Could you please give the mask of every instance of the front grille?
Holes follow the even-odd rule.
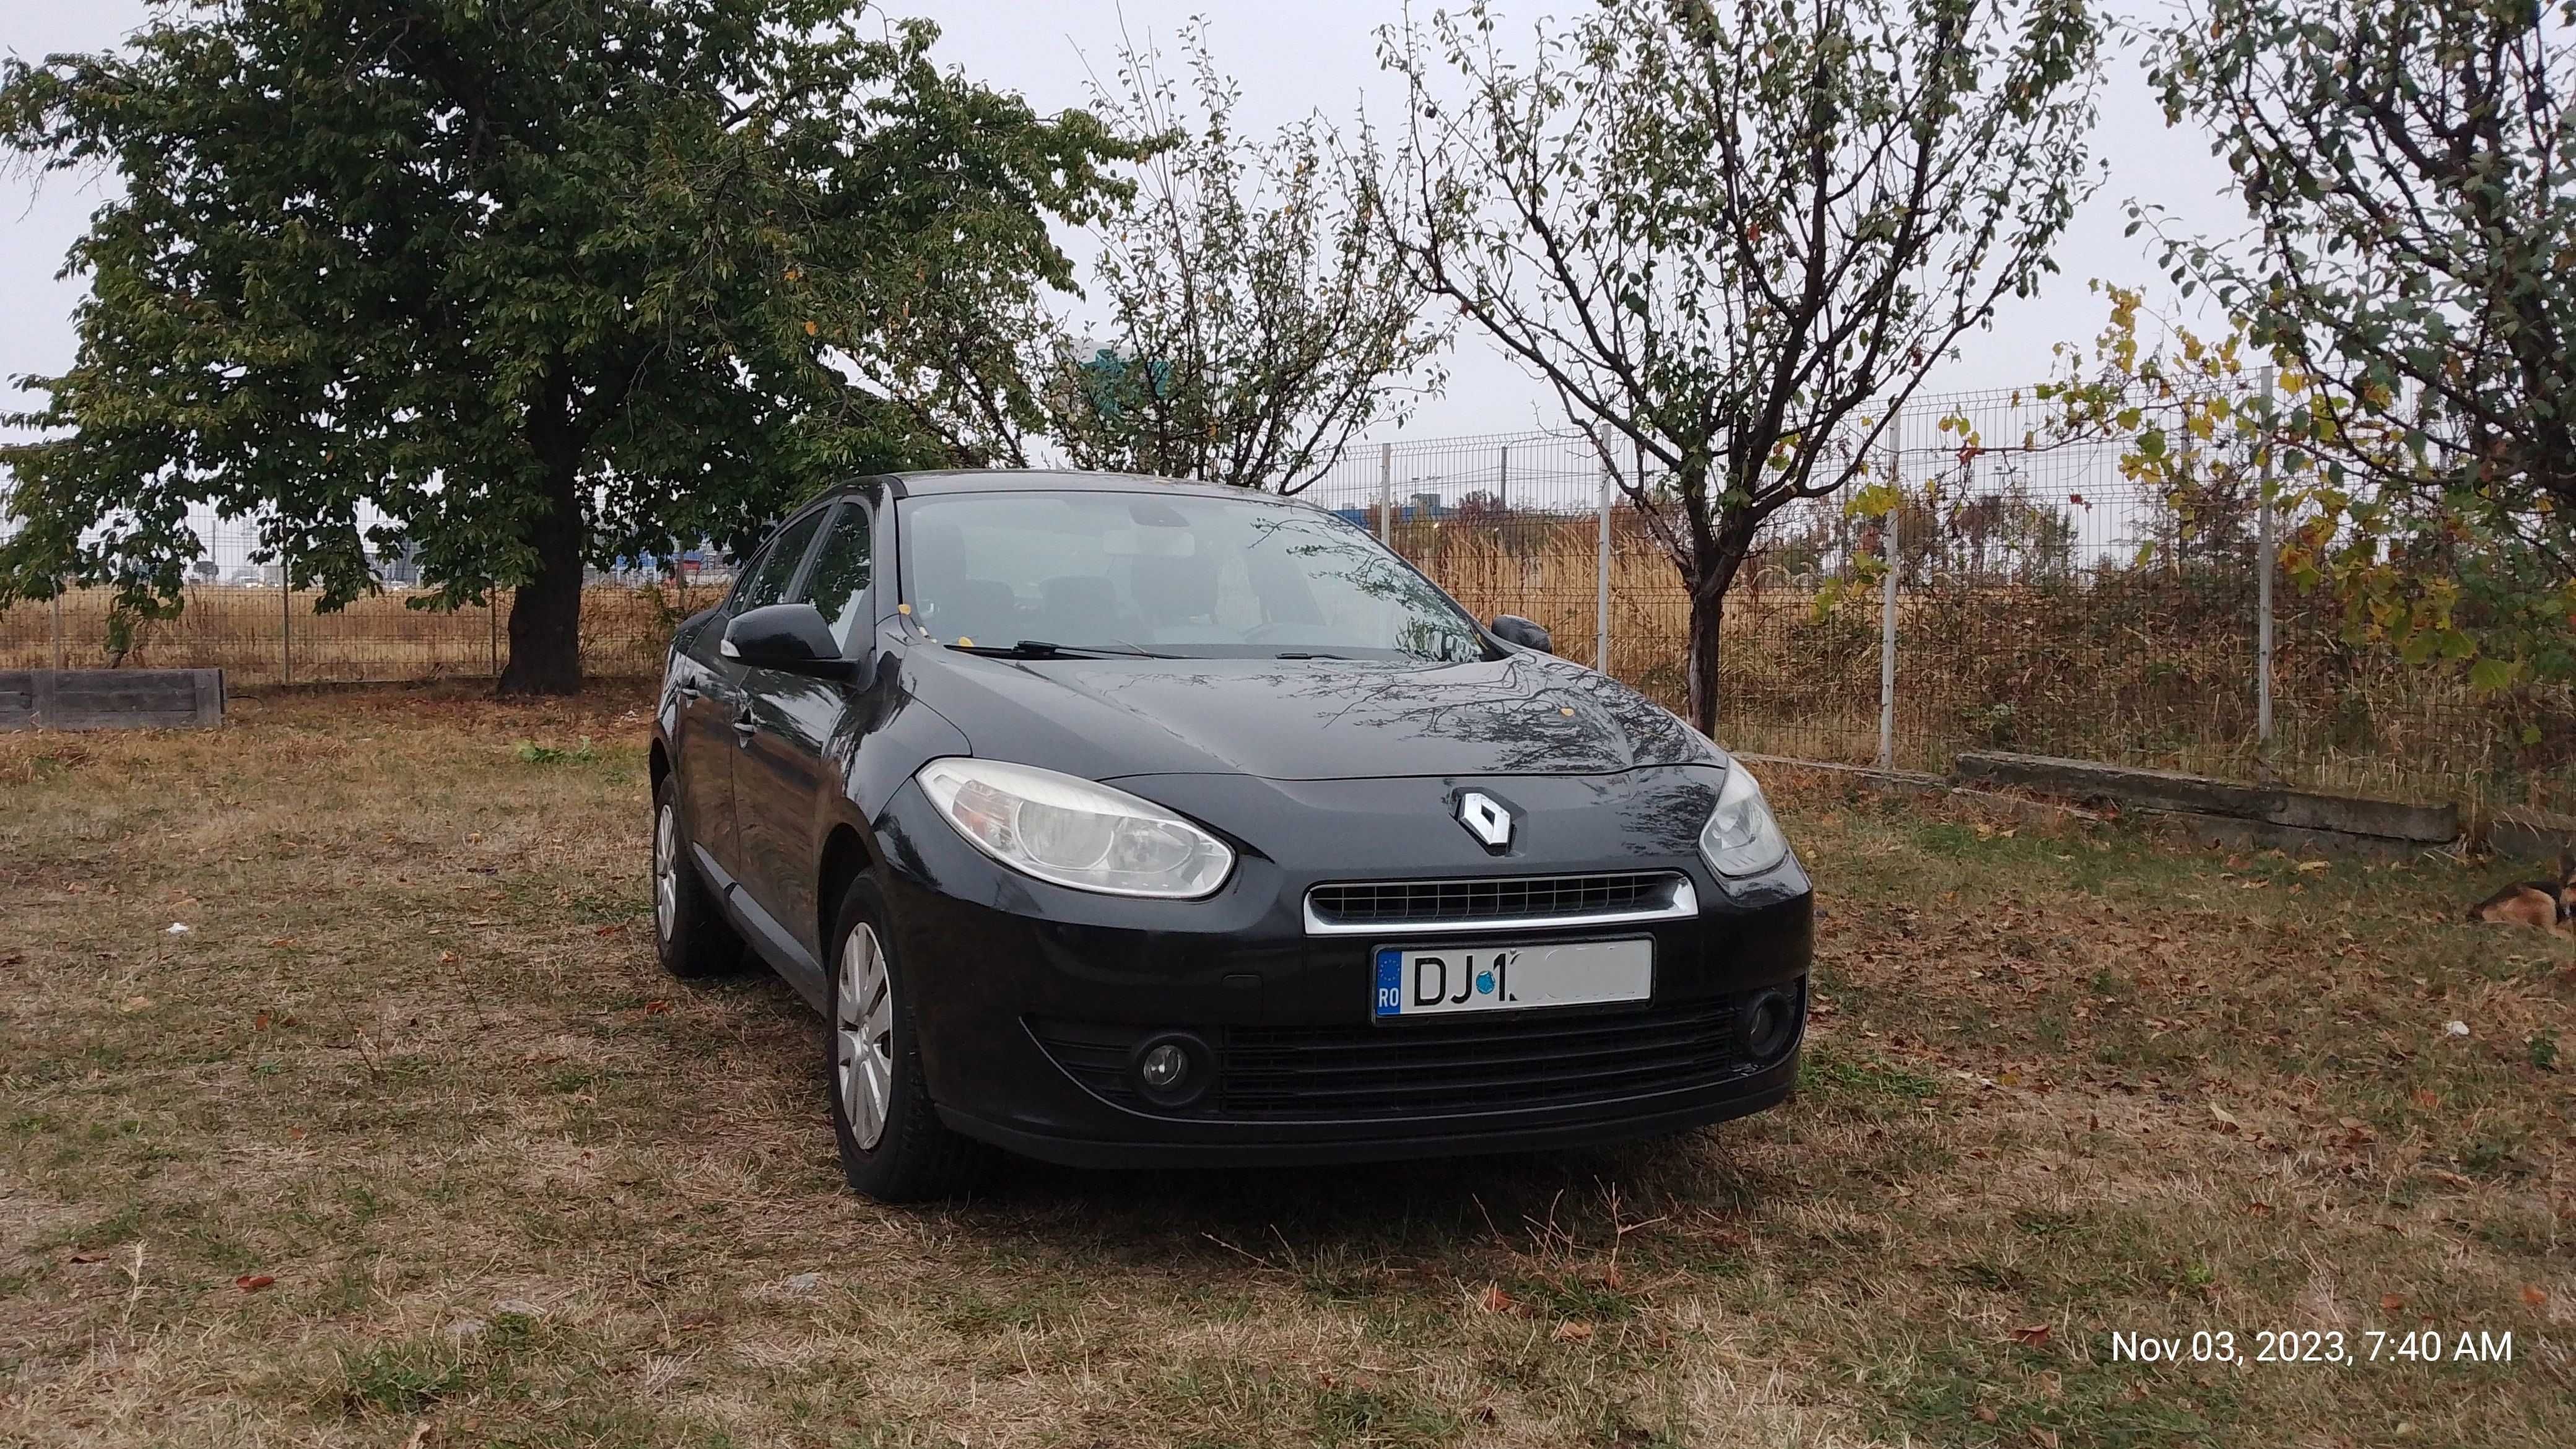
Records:
[[[1433,1021],[1386,1026],[1230,1027],[1203,1033],[1215,1055],[1216,1082],[1208,1095],[1189,1107],[1168,1109],[1146,1102],[1134,1088],[1128,1063],[1144,1029],[1032,1021],[1039,1044],[1077,1081],[1113,1103],[1138,1111],[1199,1118],[1369,1120],[1573,1105],[1714,1084],[1750,1072],[1741,1037],[1741,996],[1728,996],[1611,1015],[1491,1021]]]
[[[1309,934],[1359,934],[1397,925],[1413,930],[1522,928],[1555,923],[1593,925],[1695,915],[1697,901],[1687,878],[1675,872],[1620,872],[1557,876],[1335,883],[1317,885],[1308,891],[1306,916]]]

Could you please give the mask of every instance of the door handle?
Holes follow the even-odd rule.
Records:
[[[693,682],[684,681],[676,684],[676,691],[681,697],[693,701],[701,697],[702,691],[700,687]]]
[[[733,719],[732,726],[742,742],[747,744],[756,731],[756,726],[751,711],[746,708],[737,712]]]

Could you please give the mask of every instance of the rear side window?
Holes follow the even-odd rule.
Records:
[[[774,537],[736,591],[732,608],[734,614],[786,601],[788,589],[813,537],[826,515],[819,512],[800,518]]]
[[[872,571],[870,519],[867,509],[855,503],[842,507],[834,516],[802,593],[826,618],[836,639],[847,649],[851,630],[866,602]]]

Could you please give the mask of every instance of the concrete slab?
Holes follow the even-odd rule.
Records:
[[[219,669],[41,669],[24,671],[0,671],[0,729],[82,730],[86,729],[219,727],[224,711],[223,672]]]
[[[2576,851],[2576,816],[2531,808],[2518,807],[2500,810],[2487,826],[2485,841],[2488,849],[2498,856],[2553,864],[2563,852]]]
[[[1961,781],[2023,788],[2085,801],[2106,800],[2126,808],[2244,820],[2298,832],[2366,837],[2417,845],[2443,845],[2459,836],[2459,817],[2456,804],[2426,805],[2330,795],[2101,762],[1998,752],[1967,752],[1955,757],[1954,772]]]

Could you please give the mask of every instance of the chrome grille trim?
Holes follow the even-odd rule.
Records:
[[[1327,882],[1308,888],[1302,906],[1308,936],[1423,935],[1617,926],[1696,917],[1697,893],[1688,877],[1672,870],[1544,876]]]

